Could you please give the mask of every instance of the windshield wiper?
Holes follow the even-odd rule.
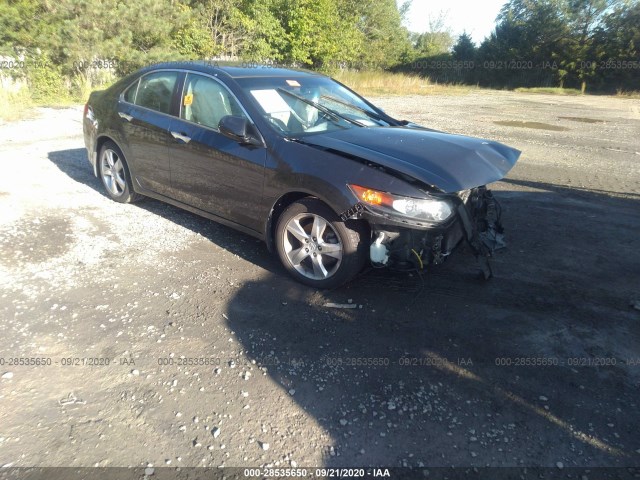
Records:
[[[365,114],[370,117],[383,122],[389,123],[387,119],[384,118],[376,113],[353,104],[347,102],[329,95],[322,95],[321,99],[324,98],[330,100],[345,106],[351,108],[355,109]]]
[[[337,119],[342,119],[348,122],[361,127],[367,126],[356,120],[347,117],[335,111],[317,103],[300,96],[283,88],[278,87],[276,90],[284,93],[313,107],[326,114]]]

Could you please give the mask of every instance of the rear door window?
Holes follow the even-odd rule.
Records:
[[[149,74],[141,78],[135,96],[135,105],[151,109],[166,114],[170,114],[174,89],[178,78],[178,72],[172,71],[163,71]]]
[[[128,102],[129,103],[135,103],[135,99],[139,83],[139,78],[135,83],[130,86],[124,93],[123,95],[124,101]]]

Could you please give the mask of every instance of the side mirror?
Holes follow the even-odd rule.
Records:
[[[245,117],[230,115],[222,117],[219,123],[219,131],[224,135],[242,144],[258,145],[262,145],[262,141],[258,137],[253,131],[253,127]]]

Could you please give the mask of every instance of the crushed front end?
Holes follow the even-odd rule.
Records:
[[[448,217],[443,222],[429,222],[397,216],[367,203],[356,206],[350,217],[356,216],[366,219],[371,226],[372,238],[370,249],[371,262],[374,267],[387,267],[404,270],[423,270],[429,265],[442,264],[457,247],[466,244],[478,260],[484,278],[489,279],[492,275],[489,259],[496,251],[506,248],[501,221],[501,207],[490,191],[484,185],[454,194],[438,197],[449,205]]]

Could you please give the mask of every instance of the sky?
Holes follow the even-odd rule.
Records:
[[[450,27],[455,37],[466,30],[472,37],[477,46],[490,34],[494,27],[495,19],[506,0],[442,0],[438,1],[430,0],[413,0],[411,8],[408,13],[406,25],[410,31],[421,33],[428,30],[430,17],[437,18],[441,11],[445,16],[445,25]],[[397,3],[402,4],[402,0]]]

